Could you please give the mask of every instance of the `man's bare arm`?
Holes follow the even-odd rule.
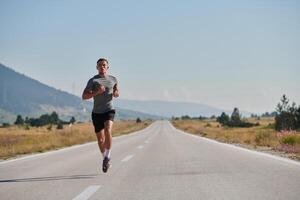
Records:
[[[84,90],[82,95],[82,99],[85,100],[89,99],[97,95],[101,94],[105,91],[105,87],[104,86],[100,86],[97,91],[94,92],[93,90]]]
[[[94,95],[93,96],[93,91],[91,90],[84,90],[82,95],[82,99],[85,100],[92,98]]]
[[[116,97],[114,98],[119,97],[119,89],[117,84],[116,84],[113,89],[113,97]]]

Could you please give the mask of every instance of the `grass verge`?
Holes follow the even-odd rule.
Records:
[[[216,140],[221,142],[234,144],[251,149],[254,149],[274,154],[281,156],[290,158],[296,160],[300,160],[300,132],[294,132],[282,133],[275,131],[272,127],[272,123],[274,123],[274,119],[270,118],[263,118],[259,120],[252,119],[248,119],[248,121],[254,123],[258,122],[260,125],[255,127],[245,128],[235,128],[223,127],[217,122],[213,120],[173,120],[172,123],[175,127],[182,130],[186,132]]]
[[[58,149],[64,147],[71,146],[77,144],[81,144],[93,141],[96,141],[96,137],[94,131],[92,123],[79,123],[71,126],[67,125],[61,130],[57,130],[55,126],[35,127],[30,127],[29,130],[25,127],[12,126],[5,128],[0,128],[0,159],[6,159],[20,155],[25,154],[40,152],[44,152],[49,150]],[[115,121],[113,127],[113,136],[117,136],[126,134],[143,129],[148,126],[153,122],[149,121],[146,121],[139,123],[134,122],[136,121]]]

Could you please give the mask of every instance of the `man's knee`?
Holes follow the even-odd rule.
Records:
[[[99,138],[99,140],[98,140],[100,144],[104,144],[105,142],[105,138],[101,138],[103,137]]]
[[[104,131],[97,133],[97,137],[98,141],[100,144],[104,144],[105,140]]]
[[[105,128],[105,135],[107,136],[112,134],[111,128]]]

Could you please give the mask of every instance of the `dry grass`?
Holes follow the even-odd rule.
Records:
[[[63,130],[57,130],[55,125],[50,130],[50,126],[40,127],[32,127],[28,130],[24,127],[13,126],[6,128],[0,128],[0,159],[6,159],[17,155],[38,152],[43,152],[48,150],[60,148],[77,144],[80,144],[93,141],[97,141],[96,140],[93,127],[91,123],[82,123],[80,124],[76,124],[72,126],[65,125]],[[113,128],[113,136],[117,136],[130,133],[144,128],[148,126],[152,122],[146,121],[138,124],[134,121],[115,121]]]
[[[249,122],[254,123],[258,122],[260,125],[255,127],[245,128],[234,128],[222,127],[218,122],[211,120],[206,120],[202,121],[196,120],[175,120],[171,123],[177,128],[185,131],[191,133],[223,142],[228,143],[232,143],[239,144],[253,148],[267,147],[270,149],[278,151],[282,151],[288,154],[288,157],[295,159],[300,159],[300,136],[299,132],[286,135],[280,134],[270,127],[270,124],[274,123],[274,118],[263,118],[259,120],[251,118],[246,120]],[[292,134],[294,136],[289,136]],[[289,143],[287,142],[292,141]],[[288,137],[288,139],[285,138]]]

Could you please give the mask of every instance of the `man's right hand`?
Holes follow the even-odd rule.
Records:
[[[95,91],[97,92],[93,92],[93,96],[100,95],[98,94],[103,94],[104,93],[106,89],[105,90],[105,86],[101,85],[97,88],[99,89]]]

